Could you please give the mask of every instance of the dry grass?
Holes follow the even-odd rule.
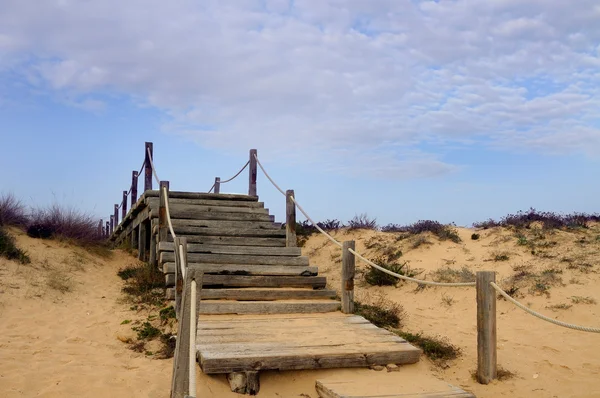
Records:
[[[475,281],[475,275],[468,267],[464,266],[459,270],[450,268],[451,267],[443,267],[432,272],[431,275],[432,279],[436,282],[447,283],[464,283],[471,282]]]
[[[0,226],[18,226],[22,227],[26,225],[28,221],[25,205],[12,194],[8,194],[3,194],[0,198]]]
[[[52,289],[60,292],[64,294],[73,291],[74,285],[71,277],[65,271],[61,270],[54,269],[49,272],[46,277],[46,282],[48,287]]]

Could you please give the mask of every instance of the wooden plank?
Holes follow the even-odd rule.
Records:
[[[231,228],[227,227],[219,228],[208,228],[188,226],[177,226],[173,226],[176,234],[189,235],[214,236],[223,236],[246,237],[281,237],[285,238],[285,231],[280,229],[268,229],[246,228]]]
[[[203,300],[200,307],[200,314],[272,314],[276,313],[280,314],[285,313],[321,313],[338,311],[340,307],[340,302],[332,300],[305,300],[295,301],[291,300],[283,301],[239,301],[211,300]]]
[[[270,221],[247,221],[209,220],[183,219],[173,218],[172,223],[174,227],[186,226],[212,228],[250,229],[258,229],[281,230],[281,223],[274,223]]]
[[[318,273],[318,267],[310,266],[289,266],[267,265],[251,265],[251,266],[240,264],[213,264],[189,263],[188,265],[201,270],[207,274],[234,275],[266,275],[283,276],[287,275],[292,276],[316,276]],[[175,273],[176,265],[172,262],[164,263],[162,269],[165,274]]]
[[[326,288],[326,277],[312,276],[307,277],[299,276],[247,276],[225,275],[205,275],[204,280],[204,286],[217,286],[240,287],[303,287]]]
[[[222,194],[224,193],[216,194],[202,193],[179,191],[169,191],[169,198],[186,199],[220,200],[241,201],[258,202],[258,197],[239,194]],[[158,190],[151,190],[144,193],[147,198],[154,197],[159,197]]]
[[[203,244],[188,244],[188,253],[222,254],[240,254],[253,255],[276,256],[285,256],[294,257],[301,256],[301,248],[293,247],[263,247],[241,246],[227,246],[219,245],[215,246]],[[159,251],[173,251],[174,246],[173,242],[161,242],[159,245]]]
[[[291,289],[259,289],[246,288],[242,289],[203,289],[203,298],[209,300],[226,299],[255,301],[256,300],[277,300],[286,299],[293,300],[327,298],[335,298],[337,293],[333,290]]]
[[[354,287],[355,265],[355,256],[348,250],[350,249],[355,250],[355,241],[344,241],[342,251],[342,269],[341,288],[342,310],[343,313],[350,314],[354,313]]]
[[[371,379],[372,382],[365,380],[324,381],[316,380],[316,390],[321,398],[475,398],[474,395],[459,388],[433,378],[426,381],[427,387],[423,388],[410,380],[402,380],[387,384],[379,383]],[[424,389],[428,390],[425,393],[420,391]]]
[[[198,213],[231,213],[254,214],[258,214],[262,215],[269,214],[268,210],[262,207],[236,206],[228,206],[222,205],[217,201],[211,201],[211,204],[203,205],[192,203],[188,203],[188,201],[180,199],[179,200],[169,198],[169,204],[173,219],[174,218],[193,218],[194,215]],[[147,203],[153,208],[156,209],[159,205],[156,199],[148,199]],[[255,202],[237,202],[239,203],[257,203]],[[186,214],[186,217],[181,216],[181,214]],[[192,217],[189,216],[190,213]]]
[[[309,266],[309,258],[306,256],[288,257],[278,256],[266,256],[254,255],[216,254],[189,253],[188,256],[188,261],[191,263],[207,263],[222,264],[273,265],[304,266]],[[159,257],[159,262],[162,263],[171,262],[175,261],[174,254],[173,252],[160,252]]]
[[[208,236],[186,235],[182,234],[182,236],[186,236],[189,243],[212,245],[251,246],[272,247],[285,247],[285,239],[281,238],[244,237],[218,236]],[[172,242],[172,239],[169,235],[168,241]]]
[[[269,212],[259,213],[220,212],[204,211],[195,208],[199,206],[190,206],[169,204],[170,213],[172,220],[177,219],[206,220],[240,221],[255,221],[270,222],[272,221],[268,213]],[[155,218],[158,214],[154,208],[151,215]]]
[[[207,206],[218,206],[242,208],[251,208],[264,209],[264,202],[248,201],[234,201],[218,199],[219,200],[209,199],[193,199],[177,198],[169,197],[169,203],[178,204],[194,205]],[[158,197],[147,197],[144,202],[149,206],[157,208],[159,204]]]
[[[491,271],[478,271],[476,275],[477,324],[477,380],[482,384],[489,384],[493,379],[497,378],[496,325],[496,292],[489,282],[495,282],[495,272]]]

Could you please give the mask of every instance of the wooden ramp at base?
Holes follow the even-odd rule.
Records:
[[[370,382],[362,380],[317,380],[316,385],[317,392],[321,398],[476,398],[473,394],[439,380],[429,380],[421,385],[399,378],[396,382],[383,384]]]
[[[319,314],[232,315],[199,315],[196,343],[199,363],[204,373],[210,374],[265,370],[269,369],[290,370],[329,368],[366,367],[374,365],[418,363],[421,350],[412,346],[403,339],[386,330],[378,328],[360,316],[337,313]]]

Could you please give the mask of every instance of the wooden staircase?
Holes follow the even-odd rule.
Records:
[[[188,265],[203,271],[205,275],[200,310],[200,314],[270,314],[293,313],[320,313],[336,311],[341,307],[334,290],[326,290],[326,278],[318,275],[318,267],[310,265],[308,257],[302,255],[299,247],[286,247],[285,232],[264,207],[257,197],[242,195],[169,192],[169,205],[173,228],[177,236],[187,238]],[[165,274],[167,286],[175,286],[175,266],[174,244],[169,233],[167,242],[158,242],[158,265]],[[158,198],[150,198],[147,202],[151,209],[151,215],[158,214],[159,203]]]

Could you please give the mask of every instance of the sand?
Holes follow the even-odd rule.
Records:
[[[18,245],[27,250],[33,262],[25,266],[0,257],[0,396],[8,397],[165,397],[170,389],[172,360],[159,359],[132,351],[121,340],[134,334],[130,325],[120,324],[125,319],[144,319],[148,314],[132,310],[121,294],[122,281],[116,275],[118,269],[135,261],[130,255],[116,250],[110,259],[103,259],[65,243],[31,239],[16,230],[11,230],[17,237]],[[359,275],[356,295],[366,300],[381,294],[389,299],[402,304],[406,312],[405,330],[445,336],[462,350],[462,356],[440,368],[424,358],[418,364],[404,366],[397,372],[352,369],[261,373],[261,397],[317,397],[314,387],[316,380],[354,380],[380,384],[425,386],[436,380],[442,380],[473,392],[479,397],[600,397],[600,335],[564,329],[536,319],[503,301],[498,302],[498,355],[500,365],[516,374],[515,378],[482,387],[471,379],[476,362],[475,307],[474,288],[429,288],[415,293],[415,285],[401,284],[397,287],[373,287],[363,284]],[[336,234],[340,240],[356,239],[358,251],[376,255],[381,249],[365,249],[365,242],[373,238],[391,242],[403,251],[402,260],[408,260],[411,267],[425,269],[421,277],[442,266],[498,270],[499,279],[513,274],[512,267],[524,264],[541,269],[552,265],[561,266],[564,286],[551,286],[550,296],[526,294],[521,300],[536,309],[565,321],[598,327],[598,304],[574,304],[571,308],[554,312],[545,306],[570,302],[569,296],[589,296],[600,300],[598,289],[599,275],[597,229],[587,233],[589,244],[574,243],[580,236],[565,232],[551,238],[559,243],[547,252],[560,253],[554,258],[541,258],[516,245],[513,235],[506,231],[483,231],[479,241],[470,240],[471,230],[460,229],[463,243],[441,242],[431,236],[431,244],[410,250],[411,240],[396,242],[393,235],[367,231]],[[330,280],[331,286],[337,288],[339,284],[339,250],[319,236],[313,236],[302,249]],[[198,371],[198,394],[202,397],[233,397],[241,395],[231,393],[224,376],[207,376]],[[591,269],[567,269],[563,257],[591,263]],[[510,260],[501,262],[485,261],[493,252],[509,251]],[[60,292],[61,282],[66,281],[71,291]]]

